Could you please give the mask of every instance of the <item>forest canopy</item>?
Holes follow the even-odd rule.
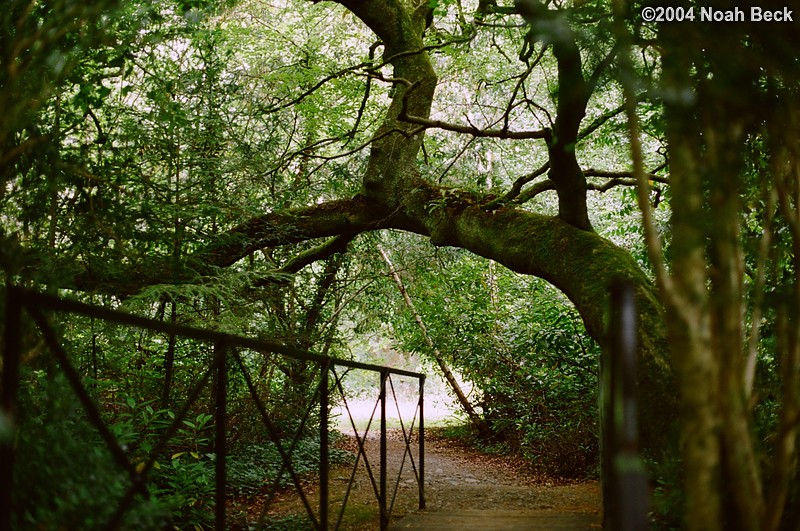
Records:
[[[517,415],[516,439],[542,441],[525,428],[550,417],[583,422],[576,399],[595,384],[597,351],[607,346],[608,285],[621,278],[636,285],[642,439],[653,473],[681,495],[663,518],[691,529],[790,529],[798,525],[797,432],[800,419],[800,283],[797,278],[800,241],[799,78],[796,22],[652,22],[642,15],[649,2],[486,0],[255,1],[169,0],[102,2],[10,0],[0,17],[0,176],[0,259],[6,282],[182,322],[263,337],[317,352],[346,356],[364,330],[386,330],[400,346],[453,365],[482,390],[484,418],[501,433]],[[428,330],[416,326],[386,267],[397,268]],[[302,367],[286,367],[286,388],[309,383]],[[559,389],[524,415],[519,409],[549,388]],[[571,434],[596,455],[594,431]],[[548,410],[550,398],[570,407]],[[799,3],[771,7],[800,12]]]

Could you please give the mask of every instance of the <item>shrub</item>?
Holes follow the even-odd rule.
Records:
[[[15,456],[13,501],[15,509],[11,526],[16,529],[89,529],[102,528],[111,520],[122,497],[131,483],[126,473],[114,460],[95,427],[91,425],[81,413],[80,404],[61,373],[49,374],[43,370],[26,370],[21,381],[18,404],[20,424]],[[124,528],[139,529],[162,529],[168,517],[165,508],[156,501],[138,498],[126,513],[123,522]]]

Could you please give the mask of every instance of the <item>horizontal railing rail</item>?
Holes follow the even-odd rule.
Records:
[[[417,505],[421,510],[425,506],[424,483],[424,374],[351,360],[331,358],[278,343],[154,320],[107,308],[95,306],[11,286],[7,287],[0,422],[0,530],[11,530],[14,516],[13,495],[15,438],[1,433],[13,433],[16,428],[17,398],[20,375],[23,313],[27,313],[36,325],[45,344],[53,354],[80,402],[87,419],[96,428],[113,458],[130,479],[130,484],[105,528],[114,529],[121,527],[123,517],[137,496],[150,497],[147,487],[148,475],[209,383],[213,380],[215,480],[215,529],[226,529],[226,427],[228,373],[232,369],[241,374],[261,421],[281,458],[280,468],[266,496],[267,500],[258,519],[258,527],[265,525],[267,511],[277,492],[284,474],[288,474],[314,529],[337,529],[342,523],[347,502],[353,488],[358,467],[363,463],[379,508],[381,529],[387,528],[399,489],[401,476],[408,462],[418,489]],[[134,465],[103,419],[101,408],[91,396],[45,312],[79,315],[124,326],[157,332],[213,345],[213,361],[190,388],[186,400],[170,424],[161,434],[146,460]],[[287,445],[273,419],[242,356],[241,351],[276,354],[317,365],[318,377],[299,425]],[[338,515],[330,515],[330,460],[329,445],[330,411],[332,400],[342,403],[356,440],[358,450]],[[319,505],[317,511],[312,507],[304,480],[295,469],[292,454],[314,410],[319,411]],[[365,429],[359,430],[348,405],[343,379],[351,370],[371,371],[379,375],[378,396]],[[393,402],[396,407],[404,449],[396,480],[390,484],[387,456],[387,407]],[[417,405],[411,420],[406,424],[400,410],[393,377],[418,380]],[[380,460],[377,475],[368,460],[365,442],[376,414],[380,416]],[[416,460],[412,448],[415,437],[417,445]]]

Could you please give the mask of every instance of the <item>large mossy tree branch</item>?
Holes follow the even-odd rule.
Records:
[[[229,230],[215,242],[195,255],[192,260],[217,267],[227,267],[255,251],[273,246],[298,243],[317,238],[350,235],[387,226],[388,218],[383,211],[374,209],[363,195],[350,199],[332,201],[309,207],[277,211],[255,217]]]
[[[81,271],[76,271],[70,284],[62,287],[110,293],[123,297],[130,296],[151,285],[200,281],[203,277],[214,276],[219,269],[228,267],[258,250],[323,238],[331,238],[329,241],[307,252],[299,254],[285,265],[287,270],[276,273],[295,272],[308,264],[344,250],[348,242],[359,233],[404,224],[395,222],[380,208],[375,208],[361,195],[348,199],[332,201],[313,206],[272,212],[252,218],[217,236],[215,240],[186,257],[177,272],[170,256],[155,256],[144,262],[117,267],[112,270],[90,263],[84,264]],[[65,269],[72,271],[77,266],[66,264]]]
[[[643,363],[639,380],[647,418],[643,422],[645,444],[662,442],[675,410],[668,387],[670,382],[662,309],[651,283],[630,254],[592,232],[586,204],[586,179],[576,159],[575,149],[591,88],[583,76],[581,58],[574,34],[563,17],[553,12],[546,13],[527,9],[522,0],[516,5],[534,30],[556,31],[549,37],[558,66],[559,92],[552,137],[548,143],[550,170],[549,175],[559,196],[559,218],[551,218],[512,208],[485,209],[486,198],[476,194],[434,185],[420,175],[417,159],[423,134],[413,136],[397,134],[385,135],[374,142],[364,181],[364,195],[377,207],[393,213],[390,223],[393,227],[429,236],[433,244],[460,247],[494,260],[519,273],[534,275],[549,281],[568,296],[580,313],[588,331],[599,342],[604,345],[608,306],[608,286],[622,276],[636,284],[641,318],[640,339]],[[409,130],[416,125],[400,120],[402,114],[428,121],[437,79],[422,41],[426,5],[413,13],[405,9],[403,3],[390,0],[340,1],[384,41],[386,57],[393,57],[394,77],[400,80],[381,126],[375,136],[392,129]]]
[[[432,213],[422,234],[430,236],[435,244],[462,248],[495,261],[518,273],[533,275],[548,281],[565,294],[574,304],[580,314],[588,332],[600,345],[605,345],[609,314],[608,287],[613,281],[623,278],[635,284],[640,323],[638,337],[640,348],[639,393],[643,415],[641,419],[643,444],[648,448],[658,447],[667,436],[676,411],[664,321],[664,311],[651,282],[628,252],[593,232],[580,229],[556,217],[545,216],[508,207],[486,211],[482,204],[482,199],[461,191],[431,187],[417,191],[418,197],[428,197],[427,209]]]

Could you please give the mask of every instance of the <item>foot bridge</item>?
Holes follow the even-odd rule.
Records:
[[[113,496],[101,485],[94,485],[110,502],[92,529],[144,528],[130,517],[146,507],[159,507],[159,499],[183,487],[164,479],[163,469],[191,455],[182,472],[195,470],[203,458],[208,472],[195,478],[207,482],[202,510],[215,529],[372,529],[388,529],[395,504],[420,512],[392,522],[392,529],[586,529],[600,526],[592,519],[527,512],[468,511],[455,514],[425,510],[424,375],[388,367],[328,357],[271,342],[174,324],[12,287],[6,290],[5,324],[0,411],[0,531],[38,527],[14,493],[25,486],[22,436],[30,423],[20,405],[21,395],[56,373],[61,374],[76,405],[73,413],[96,432],[94,450],[105,452],[119,479]],[[630,285],[612,289],[612,345],[601,364],[601,438],[605,529],[647,530],[647,481],[636,451],[636,407],[632,395],[635,371],[635,313]],[[176,342],[203,362],[170,359],[154,371],[163,387],[162,406],[169,405],[168,414],[159,416],[155,402],[143,404],[122,396],[113,379],[120,374],[106,374],[100,344],[128,345],[144,333],[154,347],[151,352],[175,351]],[[233,409],[241,413],[243,401],[250,407],[249,426],[274,448],[269,468],[254,467],[255,486],[243,495],[231,479],[239,418],[232,418]],[[263,383],[265,365],[280,363],[305,367],[307,393],[301,396],[276,396]],[[332,458],[343,453],[332,445],[330,428],[333,422],[353,436],[346,441],[355,456],[343,463]],[[355,401],[372,404],[370,419],[356,421],[349,405]],[[91,489],[94,471],[75,469],[72,483]],[[148,420],[134,428],[120,429],[136,407]],[[387,434],[402,441],[402,456],[387,456]],[[306,441],[310,434],[317,441],[315,465],[309,471]],[[186,397],[170,396],[170,381],[180,378]],[[295,411],[293,424],[280,417],[281,407]],[[190,510],[200,504],[187,493],[182,505]],[[195,450],[184,448],[193,433],[198,439]],[[175,525],[163,520],[152,528]],[[66,496],[56,488],[50,497]],[[91,325],[92,334],[77,334]],[[409,393],[415,407],[407,408]],[[205,528],[183,522],[183,527]]]
[[[388,367],[328,357],[266,341],[177,325],[11,287],[7,290],[0,413],[0,530],[9,530],[36,523],[27,521],[13,493],[24,479],[13,468],[25,466],[14,459],[19,450],[14,433],[25,429],[26,422],[18,408],[19,387],[32,384],[26,360],[36,350],[48,349],[55,361],[46,369],[62,372],[80,405],[79,415],[92,425],[126,481],[105,521],[96,523],[98,529],[135,528],[128,515],[144,502],[158,498],[164,487],[155,483],[156,470],[187,454],[213,461],[213,505],[214,529],[344,529],[349,500],[360,475],[361,489],[372,493],[373,514],[378,509],[381,530],[387,528],[397,496],[414,496],[418,509],[425,509],[424,476],[424,375]],[[209,361],[204,369],[181,377],[193,381],[186,398],[171,397],[172,410],[154,433],[150,422],[148,443],[115,427],[122,415],[114,398],[113,382],[97,385],[103,377],[102,359],[97,359],[98,332],[90,337],[68,337],[69,322],[92,322],[106,343],[145,333],[162,346],[179,340]],[[277,469],[250,498],[259,501],[234,517],[235,494],[229,486],[228,453],[236,426],[231,425],[231,386],[245,389],[264,434],[273,444],[280,462],[272,466]],[[292,434],[272,413],[274,397],[268,398],[254,371],[254,357],[275,356],[307,367],[310,393],[293,399],[304,411]],[[355,461],[338,466],[336,500],[331,497],[331,409],[344,412],[338,421],[355,434]],[[347,379],[358,377],[362,404],[365,396],[375,401],[368,424],[358,426],[348,407]],[[189,427],[197,428],[201,421],[206,428],[207,446],[200,452],[175,452],[174,440]],[[299,470],[296,457],[301,438],[315,431],[319,442],[316,471]],[[393,435],[399,432],[406,446],[401,461],[390,466],[387,459],[387,421],[392,416]],[[404,412],[396,389],[416,389],[416,409]],[[378,437],[380,446],[378,463],[368,461],[365,441]],[[277,514],[275,507],[293,503],[300,517]],[[75,478],[76,483],[91,484],[92,470],[83,470],[87,478]],[[174,359],[171,377],[177,379],[181,363]],[[372,380],[372,388],[364,390],[364,382]],[[148,404],[150,417],[158,413]]]

